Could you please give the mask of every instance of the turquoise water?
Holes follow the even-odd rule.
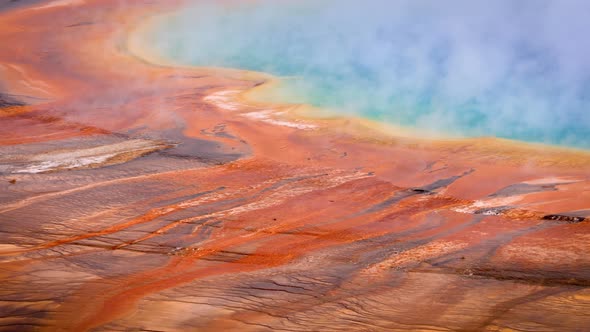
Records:
[[[590,31],[590,1],[498,1],[491,4],[468,1],[325,0],[321,1],[257,1],[246,4],[202,2],[179,12],[161,24],[148,41],[160,53],[179,62],[193,65],[231,67],[267,72],[283,78],[281,86],[275,92],[274,99],[285,102],[312,104],[342,114],[354,115],[450,136],[491,136],[590,149],[590,61],[585,58],[590,46],[587,36]]]

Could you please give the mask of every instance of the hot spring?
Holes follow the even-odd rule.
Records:
[[[339,114],[358,116],[411,128],[420,132],[455,137],[493,136],[524,141],[590,149],[590,38],[590,1],[490,1],[353,0],[287,1],[201,1],[161,20],[146,38],[146,42],[160,55],[182,64],[245,69],[269,73],[281,78],[281,83],[269,97],[275,101],[310,104]]]

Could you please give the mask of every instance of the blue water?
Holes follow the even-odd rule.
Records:
[[[284,102],[307,103],[343,114],[359,116],[450,136],[491,136],[590,149],[590,61],[587,57],[590,46],[590,1],[496,1],[489,3],[458,0],[454,1],[350,0],[290,1],[286,0],[225,4],[202,2],[179,12],[161,24],[147,40],[160,53],[179,62],[193,65],[231,67],[267,72],[284,78],[271,98]]]

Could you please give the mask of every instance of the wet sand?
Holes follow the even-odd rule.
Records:
[[[305,117],[291,105],[266,105],[249,101],[243,94],[271,79],[265,75],[236,70],[179,67],[150,63],[129,42],[130,35],[144,20],[177,7],[180,1],[129,2],[88,0],[29,3],[4,8],[0,13],[0,44],[12,46],[0,51],[0,293],[1,331],[221,331],[381,331],[474,331],[552,331],[583,330],[590,325],[590,190],[590,153],[490,139],[435,141],[376,130],[375,125],[358,119]]]

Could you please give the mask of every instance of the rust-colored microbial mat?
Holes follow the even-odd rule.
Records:
[[[51,1],[0,1],[0,168],[0,331],[585,331],[590,323],[590,155],[579,151],[518,144],[494,139],[442,141],[386,136],[358,119],[310,119],[289,115],[289,106],[249,103],[241,94],[266,81],[265,75],[233,70],[176,67],[150,64],[130,46],[129,36],[142,21],[180,5],[174,1],[61,0]]]

